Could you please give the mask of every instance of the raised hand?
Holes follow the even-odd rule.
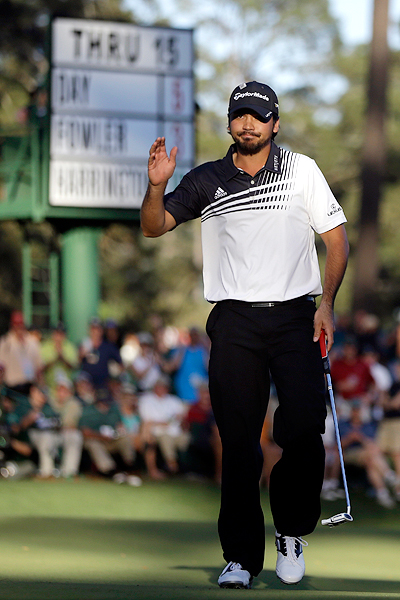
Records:
[[[164,137],[158,137],[152,146],[149,153],[148,170],[149,184],[141,208],[141,226],[143,233],[146,237],[157,237],[176,227],[176,222],[172,214],[165,210],[163,199],[165,190],[168,182],[174,172],[176,165],[176,156],[178,151],[177,147],[172,148],[169,157],[166,150]]]
[[[148,165],[148,176],[151,185],[156,186],[163,184],[166,184],[173,174],[176,166],[176,157],[178,150],[176,146],[172,148],[169,157],[166,150],[165,143],[165,137],[159,137],[152,145],[150,149]]]

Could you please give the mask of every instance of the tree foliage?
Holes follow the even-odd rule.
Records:
[[[330,58],[341,44],[336,23],[329,12],[327,0],[270,0],[266,3],[262,0],[204,0],[200,4],[194,0],[173,0],[168,5],[168,14],[178,14],[181,21],[191,22],[195,27],[196,37],[198,88],[201,107],[219,112],[225,111],[227,94],[240,82],[255,79],[267,80],[273,86],[279,82],[279,87],[287,87],[289,80],[301,86],[308,85],[315,86],[315,74],[319,74],[320,78],[326,79],[331,69]],[[164,23],[166,12],[162,0],[152,0],[153,18]],[[132,7],[135,14],[135,8],[134,2]]]
[[[132,13],[122,7],[122,0],[47,0],[0,0],[0,125],[12,125],[17,118],[18,109],[22,107],[28,103],[30,94],[45,83],[49,67],[46,55],[46,50],[48,42],[48,28],[52,18],[59,17],[109,19],[121,21],[132,21]]]

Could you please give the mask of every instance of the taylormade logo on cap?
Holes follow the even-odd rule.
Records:
[[[262,118],[267,119],[271,117],[273,112],[277,117],[279,113],[279,108],[278,99],[274,91],[267,85],[254,81],[240,84],[232,93],[230,99],[228,113],[230,117],[236,111],[248,108],[258,113]]]
[[[243,94],[244,93],[239,93],[235,94],[234,98],[233,98],[236,102],[239,98],[250,97],[256,97],[262,99],[266,101],[268,101],[271,99],[267,96],[264,96],[260,94],[257,92],[246,92]]]

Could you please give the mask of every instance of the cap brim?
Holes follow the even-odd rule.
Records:
[[[274,113],[270,110],[267,111],[258,105],[250,104],[247,104],[236,107],[229,112],[229,117],[231,117],[237,112],[242,111],[246,109],[248,109],[257,113],[261,118],[267,122],[271,119]]]

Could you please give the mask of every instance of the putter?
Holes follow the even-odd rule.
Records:
[[[344,462],[338,423],[334,397],[333,392],[329,359],[326,345],[325,332],[323,329],[319,339],[324,370],[326,377],[331,406],[332,413],[334,424],[336,440],[338,449],[345,495],[347,507],[346,512],[337,514],[327,519],[322,519],[321,523],[330,527],[336,526],[342,523],[354,521],[351,515],[351,508]]]

